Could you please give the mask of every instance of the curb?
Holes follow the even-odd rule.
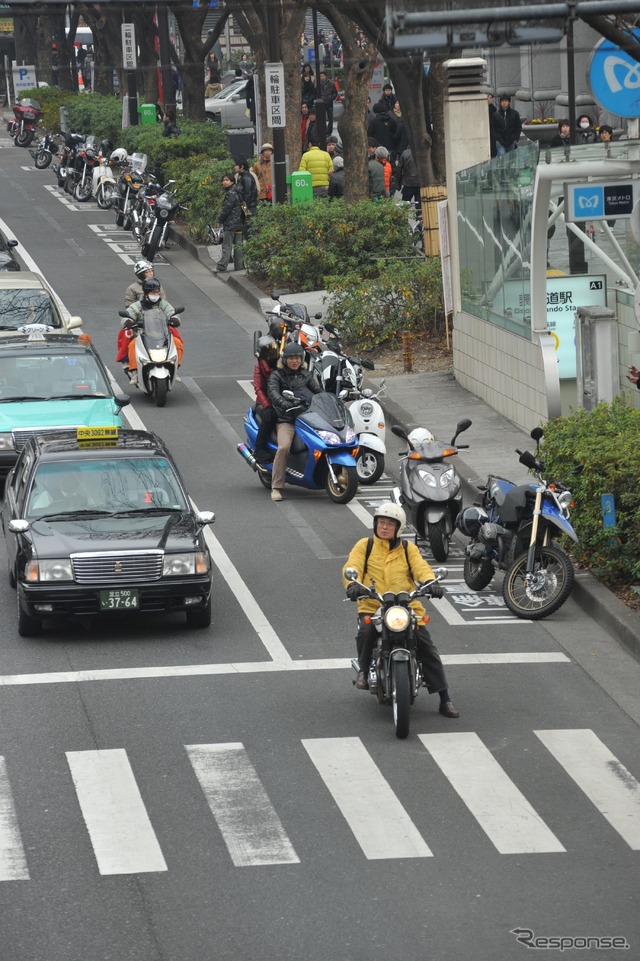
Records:
[[[577,572],[572,595],[581,608],[601,627],[616,640],[635,658],[640,661],[640,614],[630,609],[612,592],[588,572]],[[217,275],[221,281],[229,285],[244,301],[257,310],[261,310],[260,302],[265,296],[263,291],[248,280],[245,274]],[[457,454],[464,500],[470,504],[474,503],[478,493],[478,486],[486,480],[477,476],[472,468]],[[209,270],[215,274],[215,263],[209,255],[207,247],[195,244],[176,228],[171,228],[171,237]],[[380,398],[388,426],[399,424],[404,427],[415,423],[411,414],[399,404],[387,398]]]

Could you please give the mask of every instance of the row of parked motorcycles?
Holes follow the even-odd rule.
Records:
[[[162,185],[149,170],[148,156],[143,153],[128,154],[124,148],[113,149],[113,144],[107,140],[98,141],[95,136],[76,133],[57,135],[45,132],[29,150],[36,168],[45,169],[51,165],[56,175],[58,186],[80,203],[94,200],[101,209],[113,208],[117,226],[132,233],[140,247],[142,257],[152,262],[159,251],[167,245],[170,224],[174,221],[177,211],[185,206],[176,196],[174,180]],[[18,145],[28,146],[33,140],[37,118],[28,143]],[[13,141],[18,143],[19,131]]]

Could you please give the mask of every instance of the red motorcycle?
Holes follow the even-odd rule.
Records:
[[[96,145],[96,137],[88,136],[83,144],[79,145],[77,154],[75,159],[73,175],[75,180],[73,195],[78,202],[85,202],[91,198],[93,187],[93,173],[98,163],[99,151]]]
[[[13,139],[16,146],[29,147],[35,136],[37,123],[44,114],[38,101],[25,99],[13,105],[14,120],[7,120],[7,129]]]

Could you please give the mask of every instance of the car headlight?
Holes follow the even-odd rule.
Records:
[[[406,608],[395,606],[388,609],[384,615],[384,622],[387,628],[393,632],[401,632],[406,630],[410,622],[410,613]]]
[[[454,476],[454,469],[452,468],[446,471],[441,475],[440,482],[441,486],[448,486],[452,483]]]
[[[321,430],[318,433],[320,437],[326,444],[331,445],[337,445],[341,443],[341,440],[337,433]]]
[[[422,480],[429,486],[436,487],[436,480],[433,474],[426,470],[420,469],[418,473]]]
[[[39,560],[32,559],[25,565],[25,578],[28,583],[44,582],[73,581],[71,560],[67,558]]]
[[[165,554],[163,564],[163,576],[184,576],[196,574],[206,574],[209,569],[209,558],[207,552],[203,551],[174,554]]]
[[[15,450],[14,446],[13,437],[11,432],[4,432],[0,434],[0,451]]]

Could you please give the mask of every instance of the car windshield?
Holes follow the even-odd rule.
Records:
[[[235,95],[244,91],[246,87],[246,81],[237,82],[237,81],[222,91],[212,99],[221,100],[226,100]]]
[[[0,352],[0,402],[7,403],[14,398],[25,400],[67,398],[94,396],[112,396],[112,391],[100,366],[91,353],[62,355],[49,353],[38,354],[30,352],[16,356],[12,351],[5,357]]]
[[[0,289],[0,330],[7,330],[16,329],[26,324],[41,324],[57,328],[62,327],[60,319],[54,310],[49,295],[45,290],[20,288],[16,289]]]
[[[137,514],[161,511],[189,510],[172,465],[165,457],[123,457],[119,458],[93,460],[83,463],[69,462],[41,463],[36,470],[29,493],[27,506],[23,514],[26,518],[36,518],[54,514],[76,513],[82,511],[108,512],[112,514],[133,512]]]

